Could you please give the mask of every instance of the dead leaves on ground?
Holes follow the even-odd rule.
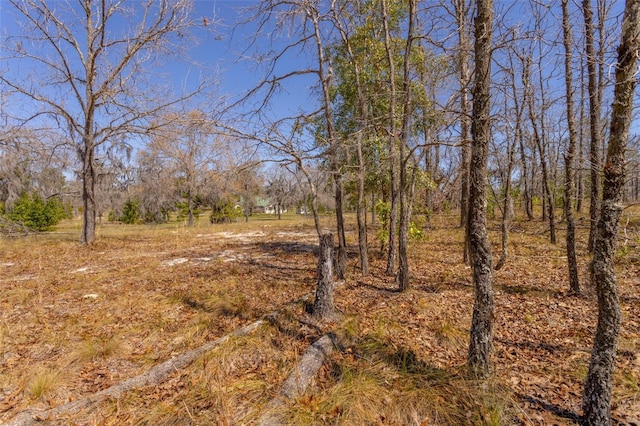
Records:
[[[321,331],[297,321],[305,317],[303,299],[314,291],[316,261],[312,226],[262,228],[254,223],[255,229],[213,232],[205,227],[179,235],[157,232],[128,238],[104,236],[96,246],[84,249],[71,240],[36,240],[37,251],[21,241],[3,251],[0,263],[2,269],[0,343],[0,420],[7,420],[25,407],[55,405],[85,396],[141,372],[155,364],[222,335],[259,316],[286,307],[292,314],[285,326],[272,326],[261,335],[265,340],[238,341],[156,387],[137,391],[69,420],[117,418],[121,424],[172,419],[188,423],[212,421],[231,424],[254,419],[292,367],[294,360]],[[320,423],[336,421],[350,409],[342,402],[336,402],[335,392],[358,390],[341,385],[335,366],[343,372],[353,370],[361,383],[372,385],[371,395],[384,390],[388,408],[403,399],[415,405],[408,389],[393,380],[407,367],[446,374],[434,382],[447,394],[446,379],[464,386],[456,374],[465,362],[473,297],[470,269],[463,264],[460,249],[461,231],[443,220],[437,229],[428,230],[426,240],[410,243],[412,290],[398,294],[394,279],[384,274],[384,262],[372,253],[372,276],[359,277],[354,256],[346,284],[337,288],[336,303],[346,319],[337,327],[345,346],[324,368],[313,391],[291,408],[303,417]],[[490,401],[478,408],[476,419],[491,419],[494,408],[510,412],[501,420],[524,424],[572,424],[580,413],[582,386],[587,370],[596,318],[596,302],[583,274],[586,297],[568,296],[562,246],[550,246],[533,223],[521,223],[511,237],[510,256],[506,266],[494,275],[496,292],[494,362],[503,405]],[[623,318],[612,411],[623,422],[640,417],[640,296],[639,265],[618,259]],[[57,391],[46,399],[32,400],[26,390],[31,370],[37,367],[62,372]],[[416,423],[447,424],[425,408]],[[393,424],[394,415],[382,413],[376,422]],[[357,368],[369,368],[375,358],[380,372],[357,372]],[[586,273],[587,255],[581,251],[580,268]],[[388,386],[375,382],[381,378],[390,381]],[[419,396],[440,399],[439,393]],[[349,234],[350,243],[355,244],[355,233]]]

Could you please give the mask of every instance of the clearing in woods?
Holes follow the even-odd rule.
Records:
[[[99,227],[98,242],[89,248],[77,244],[78,222],[68,222],[55,233],[2,240],[0,254],[0,422],[8,422],[26,410],[46,410],[89,397],[263,318],[263,322],[246,334],[228,337],[154,384],[135,388],[75,410],[57,413],[46,424],[255,424],[276,406],[278,421],[290,424],[337,424],[522,425],[573,424],[580,414],[582,386],[586,374],[596,319],[596,302],[587,279],[586,226],[578,228],[581,280],[586,295],[569,297],[564,244],[550,245],[542,222],[514,221],[510,236],[509,258],[504,268],[494,274],[496,297],[494,359],[495,376],[485,384],[468,380],[464,374],[473,292],[470,269],[462,263],[462,232],[455,216],[435,216],[422,239],[410,243],[411,291],[398,294],[393,278],[386,276],[374,229],[369,234],[372,274],[364,278],[358,274],[354,218],[350,218],[348,279],[336,288],[335,300],[342,317],[334,323],[316,324],[306,312],[315,290],[317,238],[311,220],[289,215],[280,220],[263,216],[244,223],[211,226],[203,220],[195,227],[106,225]],[[624,425],[640,418],[640,214],[629,208],[623,215],[617,265],[623,320],[614,388],[613,417]],[[328,332],[335,346],[305,392],[274,405],[284,382],[310,346]],[[492,241],[499,242],[499,222],[490,223]],[[331,228],[331,219],[323,217],[323,226]]]

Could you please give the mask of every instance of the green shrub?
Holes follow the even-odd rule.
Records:
[[[125,203],[120,221],[126,224],[134,224],[138,222],[140,215],[139,205],[139,201],[137,200],[128,199]]]
[[[412,221],[409,226],[408,233],[408,235],[410,239],[419,241],[425,239],[425,235],[423,230],[423,226],[421,225],[420,221]]]
[[[7,215],[10,220],[21,223],[32,230],[39,231],[43,231],[50,230],[63,219],[70,217],[70,213],[69,206],[65,206],[59,198],[55,197],[50,198],[45,201],[38,194],[22,193],[16,203],[12,211]]]
[[[177,220],[180,221],[185,220],[189,215],[189,200],[185,197],[183,197],[183,201],[176,202],[177,214]],[[201,213],[200,207],[202,206],[203,202],[202,198],[197,194],[191,201],[191,207],[193,215],[197,220]]]
[[[235,222],[238,218],[242,217],[242,210],[236,207],[235,203],[228,201],[224,201],[220,200],[212,205],[212,211],[209,218],[211,224],[218,224]]]

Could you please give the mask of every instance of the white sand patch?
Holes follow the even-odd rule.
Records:
[[[10,267],[14,266],[14,263],[10,262],[3,262],[5,263],[0,263],[0,267]]]
[[[249,260],[254,261],[261,259],[271,258],[273,255],[269,253],[258,254],[254,253],[240,253],[230,250],[226,250],[218,254],[218,259],[219,259],[226,263],[230,262],[245,261]]]
[[[209,262],[214,259],[211,257],[201,257],[199,258],[195,258],[194,261],[205,262]]]
[[[30,280],[35,278],[35,275],[31,274],[24,274],[26,275],[21,275],[13,278],[13,280],[18,281],[25,281]]]
[[[94,293],[89,293],[91,294],[86,294],[82,296],[82,298],[87,299],[96,299],[100,296],[98,294]]]
[[[186,258],[174,258],[176,259],[166,260],[161,263],[164,266],[169,266],[169,267],[188,262],[190,260]]]
[[[246,242],[252,242],[257,238],[264,237],[267,233],[260,231],[254,231],[250,232],[243,233],[225,232],[221,232],[213,234],[213,236],[220,237],[237,241]]]
[[[70,273],[81,273],[90,272],[90,267],[86,266],[88,267],[82,267],[75,270]]]

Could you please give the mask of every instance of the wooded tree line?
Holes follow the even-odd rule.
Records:
[[[10,0],[11,6],[28,33],[3,36],[2,98],[4,103],[0,163],[0,195],[8,212],[23,191],[36,191],[46,197],[74,193],[82,199],[83,243],[94,242],[96,221],[105,205],[116,211],[136,199],[146,220],[161,221],[176,207],[191,225],[200,206],[241,199],[247,204],[261,188],[275,199],[290,192],[281,187],[298,183],[313,214],[319,238],[323,232],[318,217],[320,205],[330,206],[336,216],[336,277],[345,278],[347,260],[344,212],[356,211],[360,273],[369,274],[369,212],[384,208],[386,272],[396,278],[400,291],[410,288],[409,232],[419,219],[440,211],[459,211],[466,238],[460,253],[472,267],[476,294],[469,352],[469,370],[480,378],[489,375],[493,309],[492,270],[508,262],[508,231],[514,215],[547,222],[550,243],[556,244],[558,222],[567,224],[568,289],[579,294],[574,212],[588,214],[589,248],[594,253],[593,278],[599,293],[600,319],[585,395],[585,423],[606,424],[619,316],[611,258],[622,203],[637,202],[640,188],[639,141],[632,120],[638,48],[638,0],[619,2],[603,0],[497,3],[487,0],[364,0],[360,1],[264,0],[244,12],[234,31],[249,35],[242,56],[253,61],[262,78],[249,90],[210,107],[211,81],[205,78],[181,90],[156,84],[152,76],[161,63],[199,35],[210,20],[193,14],[189,2],[154,1],[126,8],[119,2],[50,3],[36,0]],[[488,216],[502,219],[502,252],[494,266],[486,225]],[[281,113],[278,104],[287,101],[286,92],[302,83],[308,86],[306,107]],[[279,165],[266,186],[252,170],[263,161]],[[145,17],[126,28],[111,23],[124,16]],[[331,191],[332,201],[322,200],[324,191]]]

